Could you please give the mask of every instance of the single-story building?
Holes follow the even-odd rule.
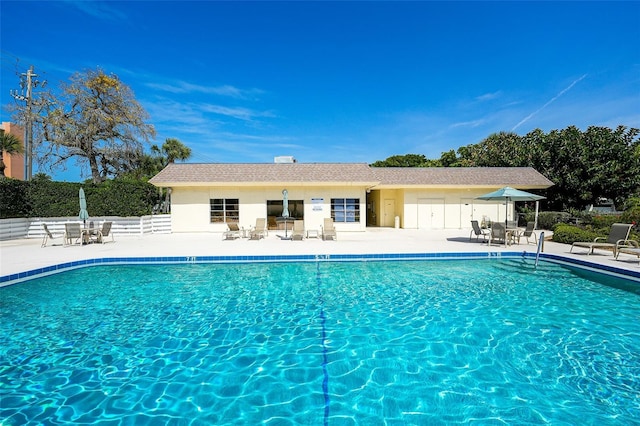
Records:
[[[444,168],[374,168],[365,163],[298,163],[294,162],[250,163],[170,164],[150,180],[153,185],[171,189],[172,232],[224,232],[228,223],[236,223],[245,228],[253,226],[258,218],[267,218],[269,229],[276,229],[283,224],[278,222],[283,210],[283,193],[287,196],[289,217],[304,220],[306,229],[319,229],[325,218],[333,218],[337,231],[365,231],[367,227],[400,227],[408,229],[455,229],[470,228],[470,220],[505,221],[505,203],[476,200],[477,196],[508,186],[523,190],[543,190],[554,184],[533,168],[494,168],[476,167]],[[515,210],[511,202],[507,219],[513,219]]]

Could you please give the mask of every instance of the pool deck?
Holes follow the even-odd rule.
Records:
[[[233,240],[222,240],[222,233],[195,233],[151,234],[136,236],[115,236],[115,242],[64,247],[60,238],[50,241],[46,247],[41,248],[41,238],[18,239],[0,242],[0,277],[74,261],[105,258],[189,256],[240,256],[295,255],[375,254],[431,253],[478,253],[521,252],[536,253],[536,244],[527,244],[524,238],[519,245],[499,246],[469,240],[470,230],[411,230],[388,228],[368,228],[366,232],[339,232],[337,241],[324,241],[318,238],[311,238],[300,241],[281,240],[284,231],[271,231],[265,239],[251,240],[244,238]],[[573,253],[569,253],[570,245],[545,241],[543,252],[604,266],[632,271],[636,274],[640,273],[639,257],[621,254],[618,261],[609,251],[597,250],[590,256],[584,248],[576,248]]]

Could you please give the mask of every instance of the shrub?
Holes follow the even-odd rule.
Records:
[[[28,182],[9,178],[0,179],[0,218],[7,218],[26,217],[31,208],[27,194],[28,190]]]
[[[640,205],[636,206],[633,206],[624,211],[621,217],[621,221],[625,223],[630,223],[634,224],[634,230],[638,231],[640,224]]]
[[[610,228],[613,223],[619,223],[623,222],[621,215],[617,214],[595,214],[591,215],[592,220],[590,224],[595,228],[599,229],[604,228]]]
[[[608,235],[608,231],[604,233],[578,227],[578,226],[566,224],[559,224],[555,227],[552,240],[560,243],[571,244],[577,241],[592,241],[597,237],[605,237]]]
[[[571,217],[569,213],[565,212],[540,212],[538,218],[538,229],[545,229],[554,230],[557,224],[564,223],[568,222]],[[534,220],[533,218],[530,220]]]
[[[79,212],[79,188],[84,188],[87,204],[87,210],[91,216],[138,216],[151,214],[153,206],[159,202],[159,193],[156,187],[146,182],[117,180],[113,181],[107,181],[99,185],[83,183],[56,182],[46,179],[35,179],[28,182],[11,179],[0,180],[0,218],[31,217],[49,217],[76,216]]]

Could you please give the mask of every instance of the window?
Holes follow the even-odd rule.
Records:
[[[334,222],[360,222],[360,203],[358,198],[337,198],[335,199],[331,199],[331,216]]]
[[[267,200],[267,209],[268,229],[278,229],[279,227],[277,220],[278,217],[282,216],[283,208],[283,200]],[[289,219],[297,219],[304,220],[304,200],[288,200]]]
[[[239,199],[210,199],[210,211],[211,223],[239,223]]]

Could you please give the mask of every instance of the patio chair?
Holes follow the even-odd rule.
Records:
[[[83,234],[79,223],[65,223],[64,246],[70,246],[68,245],[78,244],[82,240]]]
[[[105,221],[102,226],[102,228],[96,231],[95,235],[92,235],[92,240],[99,243],[104,244],[105,240],[105,238],[111,235],[111,242],[115,242],[113,233],[111,232],[112,222],[108,221],[109,222]]]
[[[227,225],[228,229],[223,234],[223,240],[231,240],[239,238],[242,236],[242,232],[239,227],[237,223],[228,223]]]
[[[266,218],[257,218],[255,227],[250,231],[250,236],[248,237],[252,240],[258,240],[262,238],[265,238],[266,232],[267,234],[266,225]]]
[[[612,249],[614,256],[617,254],[617,248],[620,243],[627,240],[633,224],[615,223],[611,226],[611,229],[609,235],[606,239],[603,237],[596,237],[593,242],[574,242],[571,247],[570,252],[571,254],[573,247],[581,247],[589,249],[586,255],[592,254],[595,248],[604,249]]]
[[[330,239],[337,240],[337,236],[336,231],[334,227],[333,219],[331,218],[325,218],[324,220],[324,224],[322,227],[322,239],[325,240]]]
[[[44,233],[43,240],[41,246],[42,248],[46,246],[49,239],[53,240],[56,238],[64,238],[64,233],[52,233],[49,229],[47,225],[43,223],[42,225],[44,229]],[[64,240],[63,243],[64,245]]]
[[[526,238],[528,245],[530,242],[530,238],[534,238],[534,244],[538,245],[537,244],[537,236],[535,232],[534,233],[535,222],[531,221],[533,222],[527,222],[527,224],[525,230],[517,236],[518,242],[519,243],[522,237]]]
[[[304,221],[302,220],[294,220],[292,232],[291,237],[292,240],[303,240],[304,238]]]
[[[620,253],[633,255],[637,256],[639,261],[640,266],[640,243],[635,240],[625,240],[619,242],[616,248],[615,258],[617,261]]]
[[[494,240],[499,244],[507,244],[507,238],[505,224],[500,222],[493,222],[491,227],[491,231],[488,243],[489,246]]]
[[[483,236],[483,241],[486,241],[487,236],[491,234],[491,231],[488,229],[482,229],[479,224],[477,220],[472,220],[471,223],[472,226],[472,230],[470,234],[469,241],[471,241],[474,234],[476,235],[476,241],[479,241],[479,236]]]

